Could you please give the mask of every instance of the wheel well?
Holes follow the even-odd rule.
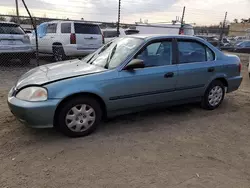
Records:
[[[62,100],[57,107],[55,112],[54,119],[54,127],[56,124],[56,117],[57,117],[61,107],[62,106],[68,101],[76,97],[89,97],[93,98],[98,101],[100,105],[103,112],[103,118],[106,118],[107,116],[106,104],[105,103],[101,97],[97,95],[96,94],[83,92],[84,93],[79,93],[71,95]]]
[[[214,80],[216,80],[221,81],[225,87],[228,87],[228,83],[226,79],[224,78],[218,78]]]
[[[62,43],[58,42],[54,42],[52,45],[52,48],[58,46],[62,46]]]

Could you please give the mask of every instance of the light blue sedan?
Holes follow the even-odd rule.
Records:
[[[72,137],[84,136],[93,132],[104,118],[135,112],[158,106],[166,106],[194,102],[201,102],[201,106],[206,109],[212,110],[218,107],[222,103],[225,94],[234,91],[238,89],[242,80],[240,59],[236,56],[230,55],[225,55],[220,51],[205,41],[196,37],[184,36],[138,35],[128,37],[118,38],[106,44],[94,53],[87,56],[81,60],[72,60],[41,66],[31,70],[22,76],[11,90],[8,97],[9,108],[16,117],[23,122],[35,128],[40,128],[55,127],[65,134]]]

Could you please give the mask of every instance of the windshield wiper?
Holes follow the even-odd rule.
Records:
[[[112,50],[108,58],[107,59],[106,63],[104,67],[104,68],[108,69],[109,65],[110,62],[112,58],[115,53],[117,47],[117,43]]]

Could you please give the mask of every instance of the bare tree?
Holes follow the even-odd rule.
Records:
[[[238,19],[234,19],[234,23],[238,23]]]
[[[0,21],[6,21],[6,18],[2,16],[0,16]]]

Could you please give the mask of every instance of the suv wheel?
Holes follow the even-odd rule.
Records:
[[[102,116],[102,110],[98,102],[94,99],[90,97],[78,97],[67,102],[62,106],[56,118],[56,125],[55,123],[56,128],[60,130],[61,132],[70,137],[77,137],[86,136],[90,134],[94,131],[95,131],[101,120]]]
[[[66,59],[66,54],[65,56],[64,50],[62,46],[57,46],[53,47],[53,53],[54,61],[59,62],[57,61],[62,61]]]
[[[214,80],[209,86],[206,91],[202,101],[202,107],[206,109],[211,110],[215,109],[220,106],[224,98],[225,92],[225,87],[221,81],[218,80]]]

